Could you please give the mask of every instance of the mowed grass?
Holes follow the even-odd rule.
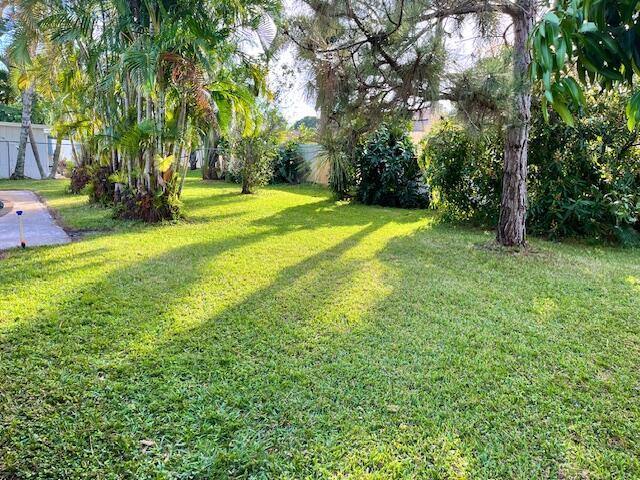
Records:
[[[640,478],[640,251],[533,241],[534,254],[509,255],[477,247],[491,240],[493,233],[438,224],[430,212],[358,206],[333,201],[325,190],[313,187],[269,187],[252,196],[240,196],[238,186],[189,179],[184,194],[186,220],[172,225],[149,226],[111,221],[109,211],[87,206],[85,197],[64,195],[65,182],[26,182],[19,185],[39,190],[72,229],[105,230],[68,245],[8,252],[0,262],[0,478],[562,478]],[[16,183],[0,182],[0,188],[16,188]]]

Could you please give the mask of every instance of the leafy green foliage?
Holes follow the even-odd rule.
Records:
[[[640,251],[531,241],[534,254],[508,255],[473,247],[491,237],[485,232],[436,224],[432,212],[377,208],[334,201],[325,189],[309,186],[267,187],[252,197],[238,195],[236,185],[200,181],[195,175],[187,179],[182,197],[188,221],[151,227],[111,219],[106,209],[88,205],[85,197],[64,195],[67,181],[0,181],[0,188],[34,188],[73,228],[113,228],[106,234],[93,234],[67,245],[6,252],[0,263],[0,477],[41,479],[82,478],[190,479],[263,478],[446,479],[640,478],[637,444],[640,430],[637,388],[640,296]]]
[[[247,125],[240,123],[236,125],[235,138],[233,148],[234,154],[231,160],[228,176],[242,184],[242,194],[254,193],[256,188],[267,184],[273,175],[273,161],[276,156],[278,145],[283,139],[286,129],[286,121],[279,111],[272,105],[265,102],[260,102],[258,110],[254,111],[251,119],[251,128],[247,131]]]
[[[526,227],[532,233],[555,239],[570,237],[586,237],[632,245],[640,244],[640,132],[627,130],[623,108],[629,96],[613,91],[604,93],[589,91],[586,96],[587,111],[577,116],[573,127],[569,126],[553,113],[546,122],[539,108],[534,108],[529,144],[529,213]],[[466,219],[489,225],[496,221],[500,201],[502,162],[502,137],[498,131],[485,129],[480,134],[473,128],[450,122],[444,122],[436,127],[427,138],[421,159],[433,194],[434,203],[442,208],[448,217]]]
[[[585,105],[585,100],[581,85],[597,84],[607,90],[621,84],[633,85],[640,71],[640,0],[564,0],[555,4],[554,8],[543,17],[532,35],[533,49],[532,75],[534,79],[542,81],[545,91],[542,101],[543,111],[546,115],[546,104],[550,103],[563,120],[570,125],[574,124],[570,109],[571,104]],[[640,90],[628,99],[626,110],[629,129],[633,129],[640,120]],[[572,76],[577,71],[579,83]]]
[[[16,104],[6,105],[0,103],[0,121],[6,122],[19,123],[21,122],[22,110],[22,104]],[[31,119],[32,123],[39,124],[45,123],[45,115],[46,113],[42,103],[36,100],[33,105],[32,110]]]
[[[0,104],[0,121],[7,122],[12,122],[17,123],[21,122],[21,116],[22,110],[21,106],[17,106],[11,105]]]
[[[498,218],[501,190],[503,147],[503,136],[498,129],[486,129],[479,132],[455,121],[449,120],[438,123],[424,140],[420,159],[428,184],[432,191],[433,203],[444,211],[447,217],[456,220],[470,220],[483,224],[494,224]]]
[[[22,2],[14,11],[19,21],[18,35],[13,43],[14,54],[26,59],[19,75],[23,84],[29,84],[39,72],[38,90],[44,94],[52,107],[52,122],[58,135],[71,136],[97,165],[110,165],[109,174],[97,179],[95,185],[113,181],[113,185],[101,189],[114,194],[112,201],[123,203],[117,209],[128,219],[139,213],[141,217],[155,222],[160,214],[174,220],[191,152],[199,140],[208,139],[205,148],[209,151],[234,122],[243,123],[247,135],[255,127],[255,98],[266,95],[266,57],[276,31],[270,16],[278,11],[279,4],[270,0],[220,0],[165,2],[156,0],[123,2],[116,0],[89,2],[71,0],[63,2]],[[262,47],[248,53],[242,38],[257,33]]]
[[[299,152],[299,141],[291,140],[279,146],[273,162],[273,175],[271,181],[274,183],[284,183],[297,184],[303,182],[309,174],[309,166]]]
[[[317,117],[313,116],[306,116],[294,122],[293,128],[294,130],[303,127],[312,130],[316,130],[318,127],[318,123],[319,121]]]
[[[477,130],[481,130],[487,125],[504,125],[507,121],[513,91],[512,70],[512,52],[510,48],[503,48],[494,56],[489,56],[479,59],[473,66],[458,73],[449,74],[447,78],[448,85],[444,96],[453,103],[458,117],[464,122]]]
[[[376,130],[367,136],[363,143],[358,148],[356,164],[356,197],[361,203],[406,208],[425,208],[428,204],[429,196],[422,174],[418,165],[415,147],[404,126],[384,123]]]
[[[0,68],[0,105],[7,105],[14,101],[17,97],[16,90],[12,84],[10,76],[8,71],[4,69]],[[0,24],[0,31],[2,28]]]
[[[260,132],[253,135],[241,138],[236,141],[234,150],[235,154],[229,168],[231,175],[236,178],[242,185],[242,189],[243,193],[254,193],[257,188],[266,185],[273,175],[273,161],[277,152],[277,142],[269,132]]]
[[[529,185],[530,195],[529,228],[535,233],[547,235],[554,239],[570,236],[587,236],[601,239],[616,240],[623,244],[639,244],[640,237],[640,132],[628,130],[625,124],[624,106],[629,96],[616,92],[601,92],[589,91],[586,98],[587,112],[576,117],[573,128],[553,117],[547,124],[540,115],[534,115],[531,134]]]
[[[114,206],[113,214],[115,218],[131,220],[141,220],[148,223],[154,223],[167,220],[174,221],[181,218],[181,211],[182,203],[179,198],[175,189],[167,189],[163,191],[158,191],[154,194],[125,189],[120,195],[120,199]],[[174,182],[178,179],[174,178],[170,181]]]

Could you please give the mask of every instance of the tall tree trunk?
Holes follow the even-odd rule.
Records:
[[[245,149],[243,153],[245,157],[243,161],[244,164],[241,170],[242,174],[242,194],[251,194],[252,185],[253,181],[252,176],[253,172],[254,158],[253,139],[246,139],[247,143]]]
[[[80,166],[83,164],[81,159],[78,154],[75,145],[75,141],[74,143],[73,137],[70,137],[70,143],[71,147],[72,155],[74,158],[74,162],[76,166]]]
[[[251,194],[250,184],[248,178],[243,178],[242,183],[242,189],[241,194]]]
[[[123,89],[122,93],[124,118],[129,115],[130,103],[130,97],[132,97],[132,90],[130,87],[129,73],[126,73],[123,78]],[[123,151],[122,154],[123,159],[122,163],[124,168],[126,168],[127,180],[127,184],[130,190],[133,188],[132,177],[132,162],[131,153]]]
[[[28,128],[29,139],[38,170],[39,170],[40,178],[44,179],[46,176],[41,160],[36,140],[33,131],[31,123]]]
[[[145,179],[146,189],[149,193],[153,191],[152,176],[151,176],[153,160],[154,158],[153,146],[150,144],[147,148],[145,155],[144,173]],[[148,95],[146,99],[146,120],[151,121],[153,120],[153,106],[151,96],[152,95]],[[155,175],[154,178],[155,181]]]
[[[181,195],[185,180],[187,173],[189,162],[185,162],[183,167],[182,170],[180,180],[178,191],[178,196],[180,196]],[[191,153],[188,153],[190,154],[186,157],[190,157]]]
[[[54,152],[51,170],[49,176],[50,179],[54,179],[56,175],[58,167],[61,150],[62,142],[62,135],[58,134],[56,137],[56,144]]]
[[[500,215],[497,232],[497,242],[504,246],[526,246],[527,185],[528,139],[530,126],[531,106],[531,93],[528,72],[531,61],[531,54],[528,43],[529,37],[532,30],[535,16],[535,9],[532,0],[521,0],[518,4],[519,9],[512,15],[514,28],[514,106],[510,121],[507,127],[504,149],[504,169]]]
[[[186,118],[186,105],[187,101],[186,94],[183,94],[180,105],[179,109],[176,132],[176,139],[175,139],[173,152],[174,158],[175,171],[179,173],[180,172],[182,151],[183,149],[183,140]]]
[[[203,159],[202,166],[202,176],[204,180],[218,180],[219,178],[217,172],[219,158],[218,150],[217,149],[219,142],[219,137],[217,125],[212,125],[210,128],[204,143]]]
[[[140,85],[140,81],[139,80],[136,89],[136,114],[137,122],[139,125],[142,121],[143,111],[142,97],[142,93]],[[143,180],[142,176],[138,175],[136,180],[136,189],[141,190],[143,186]],[[141,164],[141,154],[137,154],[137,167],[140,168]]]
[[[31,122],[31,114],[33,99],[35,88],[35,84],[31,83],[29,87],[22,92],[22,106],[21,129],[16,165],[13,173],[11,176],[12,179],[20,179],[24,178],[26,150],[26,146],[29,133],[29,129]]]
[[[184,167],[182,164],[182,158],[184,138],[186,123],[187,97],[185,93],[183,95],[180,106],[179,116],[178,117],[176,141],[174,145],[174,159],[176,167],[176,172],[180,175],[177,193],[179,197],[181,194],[188,167],[188,161],[184,163]]]

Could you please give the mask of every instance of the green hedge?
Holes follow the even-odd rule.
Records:
[[[570,237],[586,237],[619,242],[626,245],[640,245],[640,132],[627,130],[624,111],[627,95],[615,92],[605,93],[593,93],[588,96],[589,109],[577,115],[575,128],[569,127],[553,115],[549,123],[544,122],[539,106],[534,106],[529,147],[529,171],[528,182],[529,196],[528,231],[554,239]],[[494,226],[499,211],[502,171],[503,133],[498,129],[489,129],[478,133],[455,121],[446,121],[435,127],[425,140],[421,161],[431,188],[434,203],[442,208],[447,216]]]

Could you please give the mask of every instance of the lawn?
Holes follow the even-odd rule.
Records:
[[[92,231],[70,245],[9,252],[0,262],[0,478],[590,478],[640,478],[640,250],[533,241],[534,253],[510,255],[479,247],[491,240],[493,233],[439,224],[431,212],[367,207],[333,201],[325,190],[314,187],[269,187],[252,196],[240,196],[238,186],[188,179],[184,197],[186,220],[176,224],[152,226],[112,221],[107,210],[87,206],[85,197],[66,195],[64,181],[0,183],[0,188],[30,187],[44,196],[69,228]]]

